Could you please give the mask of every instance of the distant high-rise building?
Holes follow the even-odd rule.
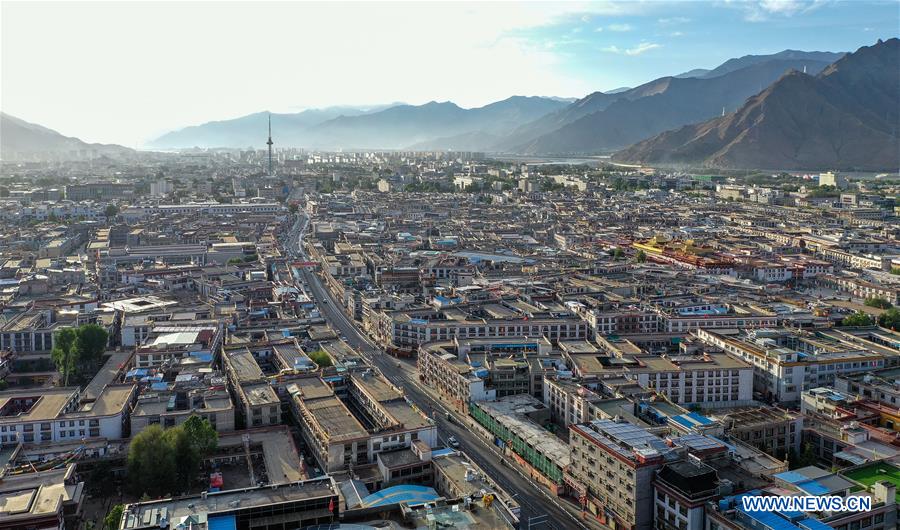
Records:
[[[823,186],[827,185],[832,186],[838,189],[846,189],[848,185],[847,179],[841,175],[829,172],[819,174],[818,181],[819,185]]]

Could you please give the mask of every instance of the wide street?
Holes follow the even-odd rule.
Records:
[[[573,505],[564,506],[564,501],[555,497],[520,472],[516,464],[504,460],[497,447],[466,427],[472,420],[468,417],[450,410],[419,383],[414,367],[385,354],[340,310],[316,273],[306,268],[298,269],[322,315],[337,331],[373,365],[377,367],[394,385],[403,389],[410,400],[425,413],[430,415],[436,423],[439,436],[444,441],[451,435],[457,439],[466,455],[470,458],[511,494],[521,506],[520,527],[536,529],[545,528],[563,529],[574,528],[604,528],[591,518],[581,520]],[[302,245],[302,239],[308,227],[309,218],[301,213],[301,218],[289,233],[285,248],[294,258],[309,259]],[[453,415],[453,421],[446,421],[448,411]]]

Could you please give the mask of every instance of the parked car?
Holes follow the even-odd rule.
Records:
[[[454,436],[450,436],[447,440],[449,446],[456,449],[460,447],[460,445],[458,441]]]

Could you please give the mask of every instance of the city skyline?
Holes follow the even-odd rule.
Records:
[[[321,4],[211,2],[187,3],[2,3],[3,80],[0,110],[90,142],[116,143],[137,147],[169,130],[261,111],[288,112],[339,105],[369,106],[400,101],[411,104],[450,100],[467,109],[516,95],[580,97],[594,91],[629,86],[696,68],[711,68],[732,57],[794,49],[810,51],[849,51],[896,35],[898,15],[894,2],[867,3],[827,2],[764,1],[691,3],[645,2],[413,4],[363,3],[352,8]],[[215,24],[210,24],[209,6],[216,5]]]

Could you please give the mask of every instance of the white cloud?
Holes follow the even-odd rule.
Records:
[[[611,24],[606,26],[607,30],[615,32],[626,32],[631,31],[634,29],[632,25],[625,23],[619,23],[615,24]]]
[[[764,11],[774,14],[782,14],[790,16],[806,8],[809,3],[798,0],[760,0],[759,7]]]
[[[659,25],[665,27],[685,24],[691,21],[691,19],[686,17],[676,16],[678,17],[674,17],[660,18],[657,21]]]
[[[648,51],[662,47],[662,45],[656,43],[642,42],[635,46],[630,48],[620,48],[614,45],[608,46],[601,50],[606,52],[623,55],[632,56],[640,55]]]
[[[756,1],[732,2],[726,2],[726,5],[734,5],[741,8],[745,11],[745,20],[753,22],[767,21],[772,17],[791,17],[795,15],[810,12],[820,7],[831,0],[758,0]]]

